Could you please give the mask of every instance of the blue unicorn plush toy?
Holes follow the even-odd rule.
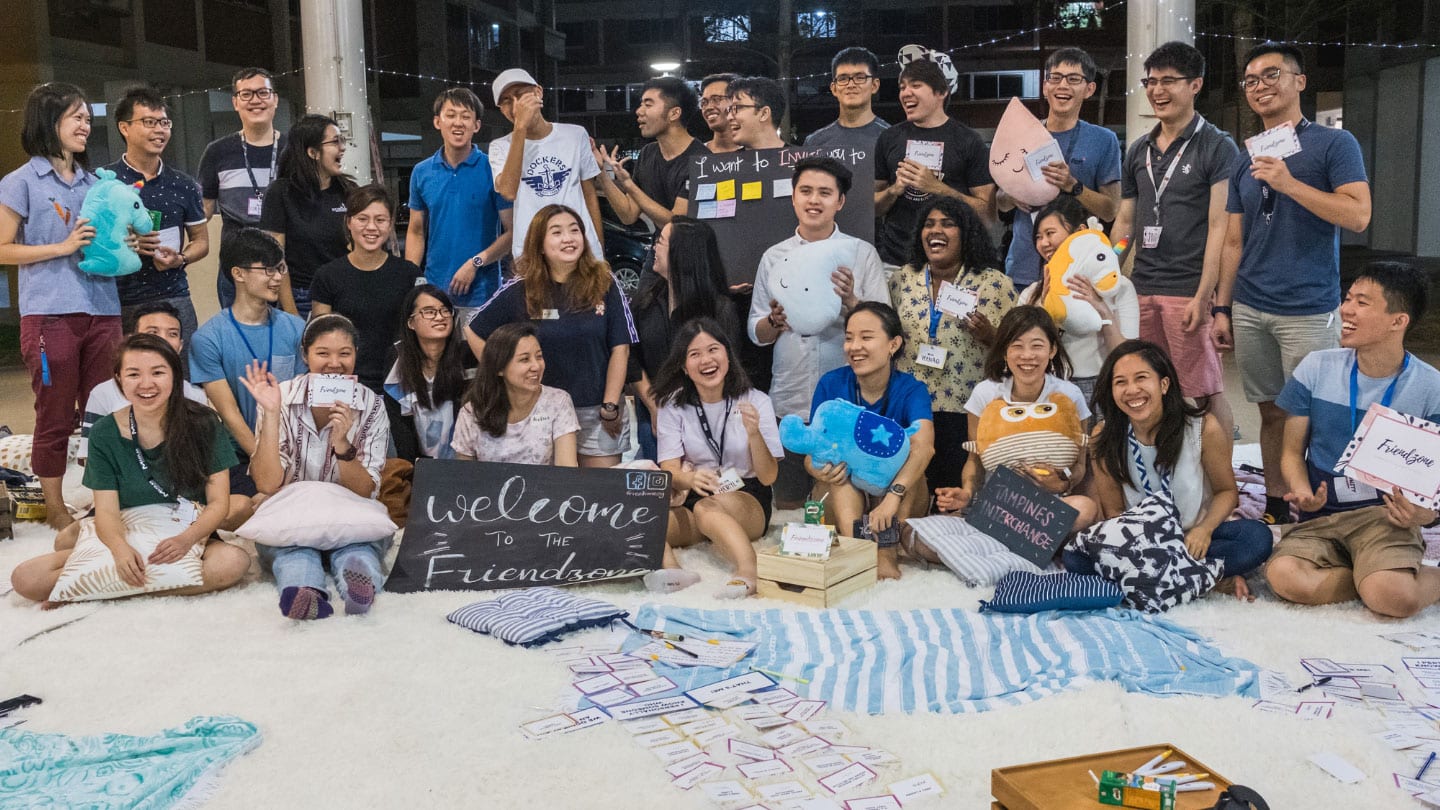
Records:
[[[852,484],[871,495],[883,495],[908,458],[911,437],[918,429],[917,425],[904,430],[893,420],[869,411],[847,400],[835,399],[822,403],[816,408],[812,422],[808,425],[797,415],[787,415],[781,420],[779,431],[783,446],[792,452],[810,456],[816,465],[846,463]]]
[[[79,213],[97,231],[90,246],[83,248],[79,268],[84,272],[104,276],[122,276],[137,272],[141,267],[140,257],[125,241],[131,229],[140,236],[152,233],[153,223],[139,196],[138,185],[130,185],[117,180],[114,171],[102,168],[95,170],[100,179],[87,193]]]

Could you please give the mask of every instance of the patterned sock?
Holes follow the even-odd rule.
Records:
[[[345,605],[345,611],[347,615],[358,615],[367,613],[372,606],[375,598],[376,590],[373,579],[367,573],[354,569],[346,568],[341,571],[345,586],[342,594]]]
[[[280,599],[280,611],[288,618],[295,620],[310,620],[326,618],[333,614],[333,609],[329,603],[327,594],[323,591],[309,587],[292,587],[283,589]]]
[[[699,582],[701,578],[697,574],[680,569],[660,569],[647,574],[642,578],[648,591],[659,593],[672,593],[689,587]]]

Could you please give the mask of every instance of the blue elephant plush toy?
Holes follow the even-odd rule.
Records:
[[[90,246],[83,248],[79,267],[83,272],[104,276],[122,276],[137,272],[141,267],[140,256],[124,242],[131,230],[140,235],[152,233],[153,223],[140,198],[137,187],[117,180],[114,171],[102,168],[95,170],[100,180],[93,185],[87,193],[79,213],[97,231]]]
[[[847,466],[851,481],[858,489],[873,495],[883,495],[908,458],[911,437],[918,429],[917,425],[904,430],[893,420],[869,411],[847,400],[833,399],[818,405],[809,426],[797,415],[787,415],[781,420],[779,432],[783,446],[792,452],[810,456],[815,465],[843,463]]]

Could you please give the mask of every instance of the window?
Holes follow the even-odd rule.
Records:
[[[994,32],[1003,31],[1015,31],[1024,27],[1026,23],[1025,13],[1020,7],[1013,5],[988,5],[973,7],[973,24],[976,31]]]
[[[711,43],[744,42],[749,40],[750,19],[748,15],[709,15],[704,18],[704,32],[705,40]]]
[[[1011,97],[1032,98],[1039,98],[1040,70],[1026,70],[1024,71],[998,71],[971,73],[964,77],[964,82],[968,82],[970,93],[969,98],[975,100],[1006,99]]]
[[[1103,2],[1061,2],[1057,4],[1056,18],[1058,27],[1063,30],[1097,30],[1102,28],[1102,20]]]
[[[836,37],[836,18],[834,14],[824,10],[817,10],[808,12],[801,12],[796,15],[796,28],[798,33],[802,38],[817,39],[828,39]]]
[[[674,19],[632,19],[625,22],[625,41],[629,44],[649,45],[654,44],[669,44],[675,42],[677,38]]]

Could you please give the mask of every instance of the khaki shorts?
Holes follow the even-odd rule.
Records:
[[[1272,557],[1291,556],[1311,562],[1320,568],[1351,568],[1357,585],[1372,573],[1387,570],[1407,570],[1418,572],[1426,548],[1418,529],[1400,529],[1388,523],[1384,506],[1373,506],[1317,518],[1287,527],[1275,547]]]
[[[1340,322],[1337,311],[1312,315],[1288,316],[1265,313],[1237,302],[1233,307],[1232,324],[1235,357],[1240,373],[1246,398],[1251,403],[1274,402],[1302,359],[1314,351],[1335,348],[1339,346]]]

